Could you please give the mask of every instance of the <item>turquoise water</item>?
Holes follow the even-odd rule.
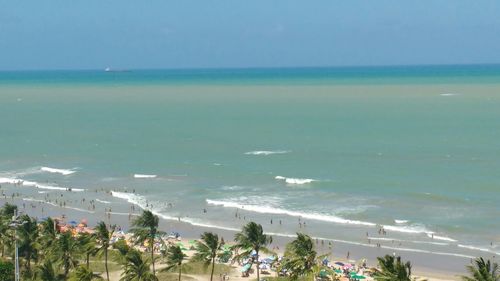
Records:
[[[271,233],[291,236],[297,231],[305,231],[314,236],[369,246],[378,241],[385,247],[406,251],[426,251],[461,256],[494,255],[500,252],[500,79],[500,66],[448,66],[444,67],[409,67],[306,69],[174,70],[115,72],[94,71],[0,72],[0,181],[7,192],[20,192],[29,200],[62,194],[79,208],[89,207],[76,202],[77,198],[98,199],[97,209],[109,208],[126,213],[131,202],[152,209],[166,219],[181,220],[194,224],[236,229],[249,220],[259,221]],[[40,167],[64,169],[72,174],[50,173]],[[13,178],[28,181],[20,187],[8,184]],[[94,191],[101,189],[119,191],[111,195]],[[380,225],[386,226],[387,235],[378,235]],[[54,189],[71,186],[73,192]],[[299,227],[299,219],[307,223],[307,228]],[[140,174],[157,176],[153,178],[140,178]]]

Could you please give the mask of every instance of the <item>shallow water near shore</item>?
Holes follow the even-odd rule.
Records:
[[[259,77],[245,80],[243,76],[224,84],[200,79],[181,83],[143,82],[125,83],[120,80],[108,84],[88,78],[42,83],[44,78],[29,83],[19,78],[0,85],[0,122],[2,130],[0,141],[0,184],[5,195],[18,192],[29,202],[47,201],[89,214],[111,208],[114,213],[129,214],[131,204],[152,209],[165,219],[230,230],[237,229],[250,220],[262,223],[268,232],[287,237],[300,230],[324,239],[365,247],[381,247],[398,253],[411,252],[468,259],[475,256],[493,257],[500,254],[500,178],[498,174],[500,167],[500,84],[490,76],[446,76],[442,83],[433,79],[394,77],[381,83],[368,83],[365,77],[351,78],[348,83],[336,83],[334,78],[311,79],[309,75],[303,84],[296,74],[270,82]],[[88,203],[93,199],[96,210]]]

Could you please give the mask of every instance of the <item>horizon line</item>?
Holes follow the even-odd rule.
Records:
[[[245,70],[268,69],[344,69],[367,68],[377,68],[420,67],[436,67],[459,66],[500,66],[500,62],[496,62],[494,63],[467,63],[445,64],[398,64],[376,65],[355,65],[309,66],[254,66],[232,67],[195,67],[157,68],[113,68],[110,66],[106,66],[102,68],[76,68],[44,69],[0,69],[0,73],[5,72],[35,72],[70,71],[104,71],[108,68],[115,71],[159,71],[166,70],[175,71],[198,70]]]

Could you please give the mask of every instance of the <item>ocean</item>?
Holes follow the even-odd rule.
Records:
[[[329,241],[372,247],[377,244],[394,251],[419,252],[467,258],[500,254],[500,65],[473,65],[469,66],[426,66],[260,69],[135,70],[118,72],[92,71],[34,71],[0,72],[0,182],[4,195],[19,193],[27,202],[48,201],[90,214],[110,208],[117,214],[128,214],[131,204],[152,210],[164,219],[183,221],[194,225],[225,229],[237,229],[250,220],[263,224],[265,230],[273,235],[291,236],[300,231]]]

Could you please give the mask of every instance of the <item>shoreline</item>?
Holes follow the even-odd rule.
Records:
[[[130,229],[129,215],[126,213],[114,212],[106,213],[102,211],[89,211],[71,207],[61,207],[46,203],[41,200],[35,202],[31,201],[32,205],[26,204],[28,201],[22,198],[1,198],[0,201],[1,206],[7,202],[18,205],[19,210],[39,219],[47,216],[56,217],[60,217],[64,214],[68,220],[78,220],[87,219],[90,226],[94,226],[98,222],[102,220],[109,224],[114,224],[125,230]],[[403,260],[412,262],[413,275],[419,277],[424,276],[429,280],[459,280],[459,276],[465,274],[465,267],[468,263],[468,259],[459,257],[446,257],[425,253],[397,251],[397,254],[401,256]],[[316,248],[319,254],[328,254],[330,259],[344,261],[356,262],[361,259],[367,259],[369,265],[376,267],[376,257],[387,255],[396,254],[395,250],[389,249],[350,244],[339,241],[332,242],[331,250],[327,240],[323,241],[316,239]],[[159,228],[163,231],[169,232],[174,231],[181,234],[182,239],[199,239],[199,236],[205,231],[212,231],[222,237],[227,241],[232,241],[236,231],[227,229],[222,229],[214,227],[193,225],[188,222],[164,219],[160,216],[160,221]],[[267,234],[273,236],[273,242],[268,248],[273,248],[278,252],[284,250],[284,246],[294,238],[270,233]],[[44,206],[45,211],[42,215],[41,208],[32,207],[35,205]],[[22,208],[24,202],[28,208]],[[132,214],[130,218],[134,219],[132,217],[138,214]],[[349,253],[349,259],[347,259],[346,253]],[[139,207],[138,211],[143,211]]]

